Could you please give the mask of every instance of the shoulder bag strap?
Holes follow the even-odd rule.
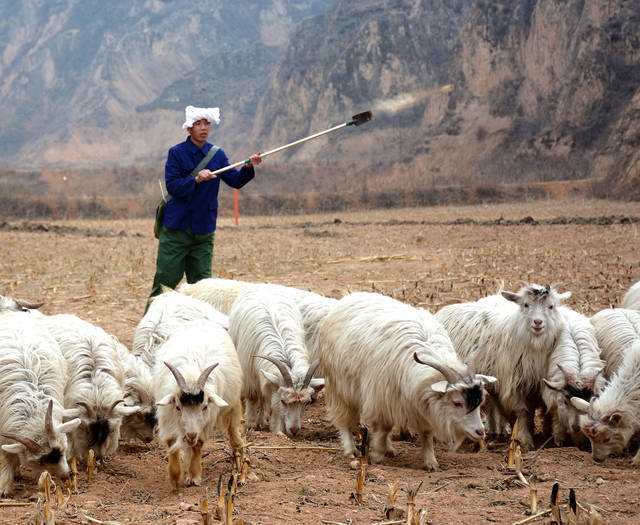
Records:
[[[217,146],[213,145],[209,151],[206,156],[202,159],[190,174],[191,177],[196,177],[199,171],[205,167],[213,157],[220,148]],[[162,200],[166,203],[173,197],[169,194],[165,197],[162,187],[162,185],[159,180],[161,191],[163,194]]]
[[[212,146],[207,154],[193,170],[190,175],[192,177],[196,177],[200,170],[202,170],[206,166],[220,148],[212,144]]]

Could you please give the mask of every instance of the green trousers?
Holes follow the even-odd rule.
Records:
[[[212,262],[214,241],[214,232],[203,234],[196,234],[168,228],[162,225],[160,230],[155,277],[149,299],[161,293],[163,285],[173,289],[177,286],[185,274],[188,283],[194,283],[202,279],[211,277]],[[148,300],[145,313],[149,305]]]

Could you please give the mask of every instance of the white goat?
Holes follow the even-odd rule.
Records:
[[[73,315],[61,314],[52,316],[42,316],[42,322],[56,340],[67,362],[68,375],[64,395],[65,418],[79,417],[83,423],[71,434],[70,455],[80,460],[87,457],[89,449],[93,449],[97,458],[109,457],[117,450],[123,416],[133,414],[140,411],[139,407],[118,406],[124,399],[124,368],[117,350],[118,341],[100,328]]]
[[[517,416],[519,424],[519,438],[526,447],[533,447],[533,419],[536,407],[542,403],[540,394],[543,378],[547,372],[547,363],[563,326],[563,319],[557,307],[570,296],[570,292],[559,294],[553,287],[530,284],[520,289],[518,293],[502,291],[500,295],[489,296],[478,301],[449,305],[438,311],[435,315],[448,332],[459,356],[465,360],[471,360],[479,372],[497,377],[497,400],[499,409],[508,417]]]
[[[213,278],[207,278],[192,284],[186,283],[181,284],[177,289],[178,292],[195,298],[211,304],[217,310],[227,315],[229,315],[234,302],[240,294],[252,284],[250,283],[231,279]]]
[[[121,439],[138,439],[147,443],[151,442],[154,436],[154,429],[157,423],[156,414],[156,407],[153,401],[153,378],[150,370],[143,360],[135,356],[123,345],[118,344],[117,349],[125,371],[125,393],[124,402],[125,406],[135,406],[140,409],[132,414],[123,416],[120,435]]]
[[[37,471],[44,469],[64,480],[69,479],[70,471],[67,461],[67,434],[80,424],[79,418],[61,424],[63,408],[62,403],[66,370],[66,362],[55,340],[28,314],[16,313],[0,320],[0,418],[0,497],[7,497],[13,490],[13,481],[21,465],[29,466]]]
[[[386,452],[394,453],[389,439],[393,426],[411,430],[421,435],[424,468],[434,469],[438,466],[433,447],[433,437],[451,442],[455,448],[466,438],[477,441],[486,436],[479,411],[485,395],[482,383],[496,381],[493,377],[475,375],[460,361],[444,328],[428,311],[415,308],[380,294],[360,292],[342,298],[321,323],[318,336],[318,353],[325,375],[326,387],[325,397],[329,421],[339,430],[345,455],[356,453],[352,432],[361,420],[371,431],[370,454],[372,462],[381,462]]]
[[[305,344],[311,361],[315,361],[317,357],[318,333],[320,325],[330,310],[338,303],[338,299],[325,297],[316,293],[312,292],[289,288],[292,291],[293,297],[301,313],[305,336]]]
[[[574,405],[585,413],[580,419],[582,432],[591,440],[592,456],[595,461],[603,461],[608,455],[621,453],[627,446],[634,435],[640,434],[640,340],[636,340],[625,349],[622,363],[605,387],[601,395],[589,403],[579,398],[571,398]],[[640,449],[633,458],[634,466],[640,466]]]
[[[589,318],[565,306],[559,308],[564,318],[564,327],[561,331],[548,363],[546,375],[542,389],[542,398],[552,419],[552,430],[555,443],[559,446],[565,443],[568,436],[575,445],[586,444],[586,438],[580,430],[580,413],[571,402],[571,397],[577,397],[588,401],[595,395],[599,394],[605,382],[603,374],[605,363],[600,357],[600,349],[597,342],[594,329]]]
[[[174,331],[182,326],[187,322],[198,319],[211,320],[224,327],[228,328],[228,317],[203,301],[172,290],[163,293],[153,298],[146,313],[137,325],[134,337],[132,349],[133,354],[140,358],[149,368],[153,368],[155,361],[154,352]]]
[[[227,331],[214,321],[198,320],[187,324],[173,332],[157,351],[157,361],[153,370],[155,399],[157,400],[158,436],[162,444],[167,447],[169,455],[168,474],[173,488],[177,489],[183,478],[183,468],[180,458],[180,451],[185,451],[184,465],[186,472],[184,479],[186,485],[201,485],[203,444],[217,428],[223,428],[227,433],[232,452],[243,444],[240,432],[242,416],[241,391],[243,378],[241,369],[233,343]]]
[[[302,414],[306,405],[312,401],[312,395],[323,387],[325,380],[312,377],[317,367],[317,361],[311,364],[305,344],[305,336],[301,314],[290,293],[278,285],[260,284],[248,288],[238,296],[232,308],[229,319],[229,332],[235,344],[245,376],[243,396],[246,401],[246,422],[248,427],[264,428],[268,417],[271,432],[285,432],[289,435],[296,435],[301,427]]]
[[[621,308],[640,310],[640,281],[638,281],[629,288],[625,294],[622,300],[621,304]]]
[[[591,316],[591,322],[595,329],[595,334],[602,352],[602,358],[606,361],[605,378],[609,379],[622,363],[625,351],[633,342],[640,339],[640,312],[632,309],[617,308],[615,309],[604,309]]]

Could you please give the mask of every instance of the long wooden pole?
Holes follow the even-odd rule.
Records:
[[[348,126],[353,125],[357,126],[370,120],[373,117],[371,111],[367,111],[354,116],[353,116],[351,120],[328,129],[300,139],[282,146],[277,147],[268,151],[261,153],[261,157],[265,157],[282,151],[289,148],[306,142],[341,129]],[[212,172],[213,176],[249,163],[251,159],[245,159],[214,171]]]

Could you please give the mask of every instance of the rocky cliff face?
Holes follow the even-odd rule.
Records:
[[[638,106],[640,79],[640,3],[622,0],[495,0],[414,2],[401,0],[389,2],[338,3],[329,14],[308,21],[292,36],[297,45],[291,46],[273,74],[270,87],[259,108],[253,133],[275,144],[294,134],[301,135],[354,110],[372,106],[377,117],[369,133],[330,138],[290,154],[293,161],[339,159],[352,163],[354,169],[363,164],[374,168],[360,184],[378,187],[400,185],[422,187],[431,183],[506,182],[601,176],[614,171],[633,181],[637,176]],[[340,189],[348,191],[351,178]]]
[[[0,113],[4,123],[0,141],[0,154],[6,161],[21,164],[62,164],[129,163],[154,160],[165,155],[167,146],[184,136],[178,124],[185,102],[222,105],[216,89],[222,84],[241,92],[245,85],[259,84],[268,73],[261,64],[272,66],[278,53],[288,42],[288,34],[301,19],[327,9],[330,0],[268,0],[263,2],[207,0],[195,3],[182,0],[119,0],[108,2],[100,0],[69,0],[54,2],[43,0],[26,0],[18,3],[6,1],[0,3]],[[196,79],[205,73],[209,81],[201,83]],[[172,85],[181,96],[171,98]],[[159,96],[165,102],[153,104]],[[225,67],[229,60],[235,67]]]
[[[640,166],[640,3],[636,0],[288,0],[222,2],[211,0],[192,5],[182,1],[99,2],[95,0],[70,0],[55,3],[29,0],[15,7],[4,1],[0,8],[12,16],[0,18],[0,115],[7,124],[0,140],[0,155],[14,163],[161,162],[168,146],[183,137],[179,124],[186,103],[221,105],[224,120],[213,139],[240,157],[256,148],[268,149],[337,124],[366,109],[374,110],[374,121],[365,127],[344,130],[282,153],[270,163],[282,165],[280,177],[259,188],[266,192],[321,190],[346,191],[417,187],[446,183],[508,182],[608,176],[616,187],[637,189]]]

